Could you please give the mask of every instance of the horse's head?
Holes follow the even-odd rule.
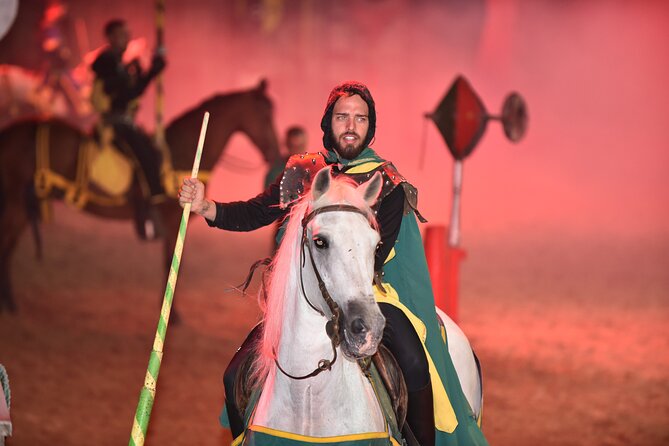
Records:
[[[205,111],[210,111],[212,123],[209,127],[202,157],[201,169],[212,169],[232,134],[238,131],[244,132],[259,150],[266,161],[271,164],[280,156],[278,139],[275,133],[273,115],[273,103],[266,93],[267,83],[263,80],[254,88],[222,94],[216,94],[174,119],[166,128],[166,140],[171,150],[172,161],[176,170],[189,169],[192,164],[192,145],[201,127],[202,117]]]
[[[319,305],[328,316],[338,313],[338,327],[330,327],[337,332],[343,353],[350,358],[360,358],[374,354],[382,337],[385,320],[375,300],[373,291],[374,257],[380,238],[371,207],[376,201],[382,185],[382,179],[378,173],[367,182],[359,186],[347,178],[332,179],[329,168],[324,168],[315,176],[311,190],[311,206],[303,220],[304,276],[310,269],[311,282],[317,282],[315,289],[318,294],[308,296],[314,306]]]

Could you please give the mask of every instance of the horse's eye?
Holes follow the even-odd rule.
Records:
[[[382,241],[378,241],[380,242],[376,245],[376,249],[377,251],[382,247],[383,243]]]
[[[317,236],[313,238],[313,242],[317,249],[327,249],[328,247],[328,243],[326,239],[318,236]]]

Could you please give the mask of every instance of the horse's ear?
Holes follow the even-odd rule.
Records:
[[[312,196],[314,201],[318,200],[318,199],[328,191],[330,187],[331,177],[331,167],[325,167],[318,172],[314,178],[312,185]]]
[[[360,192],[364,199],[370,207],[375,204],[377,200],[383,184],[382,176],[380,172],[376,172],[371,179],[360,185],[357,189]]]
[[[267,79],[263,78],[264,79],[261,79],[257,88],[257,91],[264,93],[265,93],[266,89],[267,89],[268,83]]]

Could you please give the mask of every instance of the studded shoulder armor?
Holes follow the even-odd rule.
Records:
[[[328,165],[322,153],[308,153],[291,156],[286,165],[280,185],[280,207],[284,209],[307,192],[313,179],[317,172]],[[385,161],[377,165],[369,171],[358,173],[342,172],[334,165],[332,172],[334,176],[344,174],[361,184],[371,178],[377,171],[381,173],[383,178],[383,186],[374,209],[378,211],[381,201],[398,186],[402,187],[406,195],[404,213],[407,214],[410,210],[414,211],[421,222],[427,222],[417,210],[417,189],[401,175],[392,163]]]
[[[321,152],[316,153],[307,153],[296,155],[292,155],[287,162],[280,184],[280,207],[284,209],[308,191],[311,183],[316,173],[323,168],[327,166],[325,159]]]

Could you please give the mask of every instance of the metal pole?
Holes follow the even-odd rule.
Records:
[[[453,194],[451,215],[449,231],[449,238],[448,242],[450,247],[458,247],[460,242],[460,208],[462,184],[463,172],[463,160],[455,160],[453,167]]]
[[[162,73],[157,76],[155,83],[155,142],[164,156],[167,151],[165,145],[165,140],[163,116],[164,108],[164,98],[163,75]],[[164,56],[164,29],[165,7],[165,0],[156,0],[156,50]]]

